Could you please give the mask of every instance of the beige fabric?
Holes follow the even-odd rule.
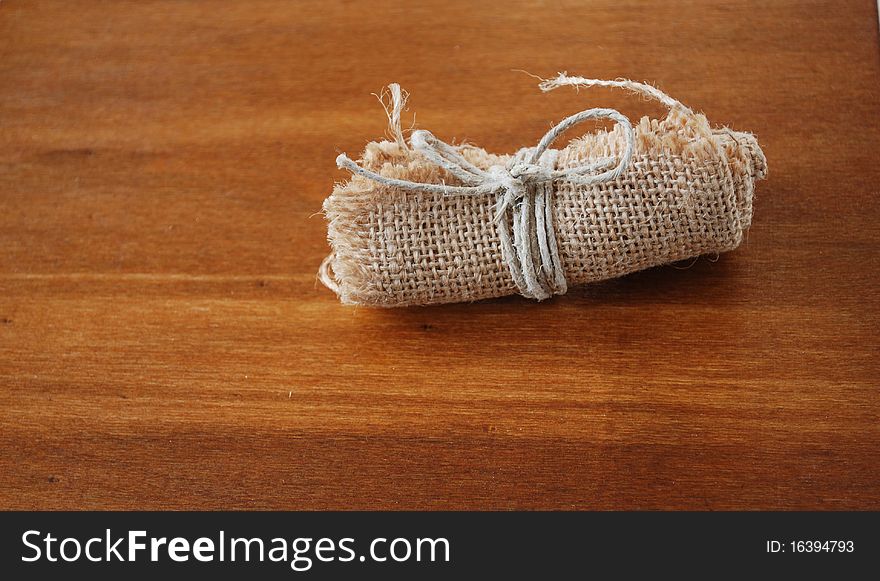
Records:
[[[711,128],[705,116],[674,107],[663,120],[643,118],[635,127],[635,150],[629,167],[618,179],[590,186],[574,186],[566,181],[555,182],[552,211],[560,257],[569,286],[612,278],[657,265],[737,248],[751,223],[754,182],[766,176],[766,159],[752,134]],[[328,261],[341,302],[389,307],[471,301],[517,293],[517,289],[501,251],[497,225],[493,220],[496,196],[460,196],[408,192],[375,183],[358,175],[337,186],[324,204],[332,253]],[[360,165],[384,176],[418,182],[456,184],[455,178],[400,142],[369,142]],[[559,151],[557,168],[573,167],[599,157],[617,157],[625,141],[621,128],[587,135]],[[459,153],[481,169],[508,162],[511,156],[497,156],[472,146],[462,146]]]

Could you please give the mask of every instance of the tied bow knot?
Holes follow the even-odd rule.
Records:
[[[499,165],[490,166],[487,171],[490,178],[497,184],[500,191],[503,192],[503,197],[496,205],[494,219],[495,222],[499,222],[504,216],[508,208],[517,201],[523,198],[527,190],[527,181],[522,177],[529,174],[524,173],[520,173],[520,169],[525,169],[525,164],[516,164],[509,169],[505,166]]]
[[[337,166],[378,183],[408,191],[454,195],[482,195],[503,193],[507,191],[521,192],[524,188],[530,185],[563,180],[579,185],[589,185],[615,179],[620,176],[629,164],[634,146],[633,130],[629,119],[614,109],[595,108],[583,111],[565,119],[550,129],[543,137],[536,147],[520,151],[508,166],[493,165],[484,170],[472,164],[461,154],[460,149],[440,140],[427,130],[415,130],[410,136],[410,146],[434,164],[447,170],[464,185],[452,185],[415,182],[387,177],[361,167],[343,153],[336,158]],[[589,119],[611,119],[623,127],[626,144],[616,166],[611,169],[605,169],[613,162],[613,158],[604,157],[562,170],[540,164],[541,157],[550,152],[549,146],[565,131]],[[594,173],[602,169],[606,170],[600,173]]]

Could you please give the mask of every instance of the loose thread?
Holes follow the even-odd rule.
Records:
[[[332,263],[336,256],[332,253],[326,256],[319,267],[318,276],[321,282],[329,289],[338,295],[340,292],[339,286],[335,279],[335,275],[331,273]]]

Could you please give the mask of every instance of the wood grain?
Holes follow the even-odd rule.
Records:
[[[876,7],[871,0],[839,2],[592,2],[588,3],[396,2],[9,2],[0,5],[0,500],[2,508],[549,509],[880,509],[880,275],[880,163],[880,60]],[[394,80],[410,91],[419,126],[501,152],[532,143],[556,120],[588,106],[615,106],[631,116],[661,113],[657,106],[607,90],[539,94],[534,80],[510,69],[650,80],[716,122],[757,133],[769,161],[769,179],[759,185],[753,227],[743,247],[713,263],[703,259],[687,270],[667,267],[592,286],[540,305],[516,298],[453,306],[387,311],[344,307],[314,279],[327,248],[320,201],[343,175],[332,162],[339,150],[354,154],[384,130],[384,117],[372,93]]]

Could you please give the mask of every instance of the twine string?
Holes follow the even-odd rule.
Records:
[[[634,147],[634,132],[630,120],[618,111],[607,108],[591,108],[567,117],[551,128],[534,147],[522,149],[505,165],[493,165],[484,170],[469,162],[461,153],[460,149],[441,140],[425,129],[413,131],[409,141],[410,146],[432,163],[447,171],[459,181],[461,185],[414,182],[385,176],[362,167],[343,153],[336,158],[338,167],[382,185],[407,191],[431,194],[477,196],[496,195],[494,218],[498,231],[503,256],[519,293],[526,297],[541,300],[566,292],[567,285],[553,225],[552,199],[556,182],[563,181],[578,186],[588,186],[614,180],[620,177],[630,164]],[[577,125],[593,119],[610,119],[622,128],[626,144],[613,166],[614,158],[603,157],[560,170],[556,167],[559,150],[549,148],[563,133]],[[668,107],[690,112],[685,106],[654,87],[626,80],[607,81],[568,76],[563,72],[555,79],[541,81],[540,88],[545,92],[564,86],[603,86],[625,88],[659,101]],[[391,93],[393,114],[388,115],[398,129],[391,128],[394,137],[403,136],[399,130],[399,116],[403,105],[400,87],[392,84]],[[329,273],[330,263],[325,260],[320,273],[322,281],[335,284]]]

